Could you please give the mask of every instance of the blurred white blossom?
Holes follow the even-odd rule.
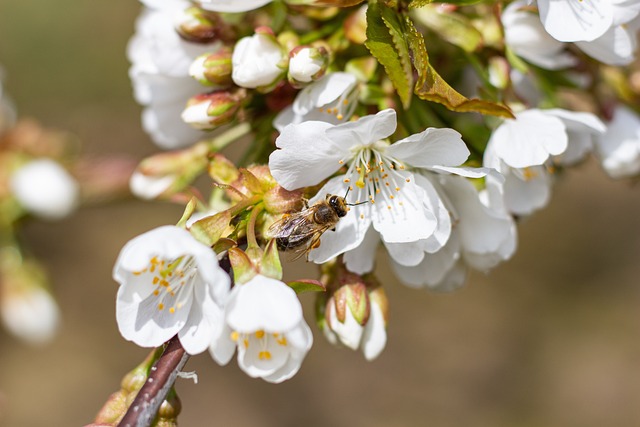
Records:
[[[615,109],[612,120],[607,123],[607,131],[602,135],[597,138],[597,153],[606,172],[613,178],[620,178],[633,176],[640,173],[640,116],[628,107],[619,104]]]
[[[16,170],[10,178],[10,188],[14,196],[27,211],[41,218],[54,220],[63,218],[73,212],[78,203],[80,190],[77,182],[60,164],[50,159],[43,159],[30,161]]]

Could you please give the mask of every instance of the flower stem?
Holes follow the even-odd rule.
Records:
[[[187,355],[176,334],[167,344],[162,354],[152,367],[147,380],[138,393],[120,422],[117,427],[145,427],[150,426],[155,419],[159,408],[162,403],[171,389],[179,373],[189,358],[189,353]]]
[[[258,203],[260,204],[255,205],[251,213],[247,227],[247,239],[249,247],[255,247],[259,248],[259,244],[258,244],[255,231],[255,227],[258,215],[263,211],[264,207],[262,203]]]
[[[206,141],[210,152],[217,152],[225,147],[232,142],[248,134],[251,130],[251,126],[248,122],[244,122],[211,139]]]

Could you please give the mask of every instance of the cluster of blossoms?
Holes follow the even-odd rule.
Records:
[[[580,163],[592,152],[611,177],[629,177],[640,173],[640,117],[634,107],[640,98],[639,71],[620,67],[634,61],[640,0],[589,1],[547,0],[434,5],[424,1],[286,0],[280,2],[211,0],[142,0],[144,7],[128,50],[136,99],[144,106],[143,124],[156,145],[169,151],[143,159],[130,181],[132,191],[142,198],[171,200],[188,205],[178,225],[158,228],[133,239],[122,251],[113,272],[118,283],[117,318],[122,336],[142,346],[155,347],[176,335],[189,355],[208,350],[215,361],[225,365],[236,351],[239,365],[248,375],[279,383],[297,372],[313,340],[295,293],[317,291],[316,323],[330,342],[361,350],[369,361],[377,357],[385,346],[389,304],[375,271],[377,249],[383,245],[399,281],[411,287],[448,292],[463,285],[469,270],[488,271],[515,254],[518,219],[544,207],[550,201],[553,178],[566,167]],[[321,265],[321,278],[284,281],[281,259],[300,257]],[[238,167],[219,152],[227,145],[251,134],[251,143]],[[204,173],[215,183],[208,198],[192,185]],[[470,61],[449,60],[463,53]]]

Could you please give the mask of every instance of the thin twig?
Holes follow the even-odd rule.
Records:
[[[163,353],[152,367],[149,375],[145,383],[138,393],[120,422],[117,427],[149,427],[156,417],[158,410],[174,383],[179,373],[189,358],[189,353],[187,355],[176,334],[167,344]]]

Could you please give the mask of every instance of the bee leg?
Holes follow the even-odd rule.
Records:
[[[307,210],[309,207],[308,199],[307,199],[303,197],[302,200],[304,204],[304,206]]]
[[[311,249],[315,249],[319,247],[321,243],[321,240],[319,239],[317,240],[311,245]]]

